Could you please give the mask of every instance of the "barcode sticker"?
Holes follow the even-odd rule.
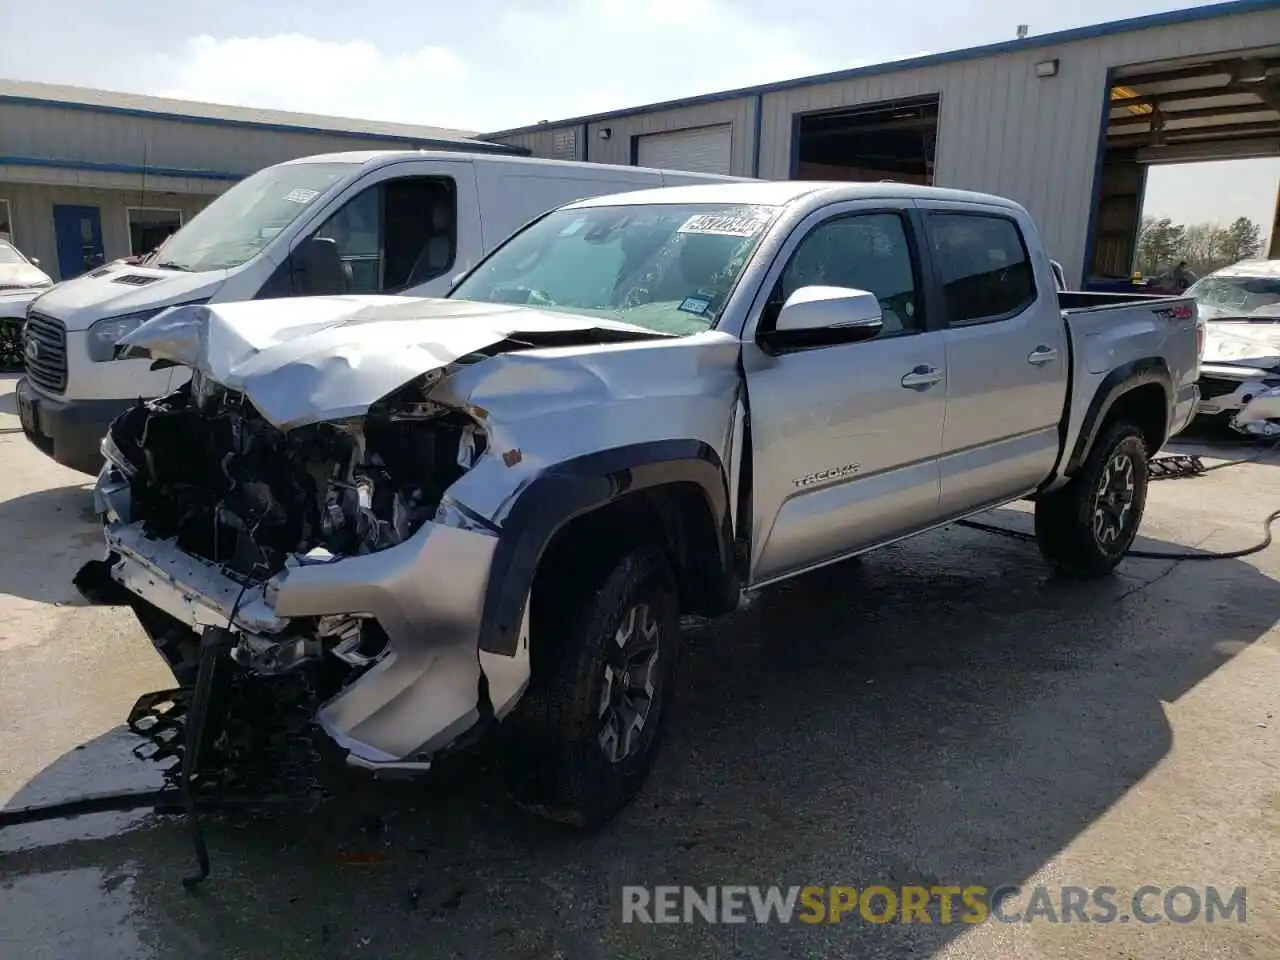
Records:
[[[318,191],[305,188],[296,188],[288,193],[284,198],[286,201],[301,204],[305,204],[310,202],[318,195]]]
[[[749,216],[709,214],[693,215],[678,229],[677,233],[692,234],[706,234],[741,237],[753,237],[765,226],[765,220]]]

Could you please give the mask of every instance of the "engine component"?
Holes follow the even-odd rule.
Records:
[[[485,450],[484,432],[465,416],[440,407],[424,417],[422,395],[415,393],[359,419],[321,423],[283,432],[268,424],[243,397],[198,377],[171,396],[134,407],[113,425],[104,449],[130,485],[134,514],[151,536],[177,539],[182,550],[219,565],[228,573],[249,582],[262,582],[281,570],[289,557],[321,549],[334,557],[369,553],[400,544],[434,514],[444,492]],[[250,651],[243,654],[253,660],[260,652]]]

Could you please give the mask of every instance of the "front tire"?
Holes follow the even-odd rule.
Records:
[[[1035,531],[1042,555],[1064,573],[1080,576],[1099,576],[1110,572],[1124,557],[1135,539],[1143,516],[1149,476],[1146,446],[1141,431],[1131,423],[1119,422],[1110,426],[1091,450],[1081,470],[1064,487],[1037,500],[1035,514]]]
[[[594,826],[610,818],[635,796],[650,769],[659,744],[673,688],[679,636],[677,591],[669,564],[658,550],[646,547],[623,556],[597,587],[592,579],[560,574],[535,597],[531,637],[532,673],[529,689],[498,731],[504,746],[504,768],[513,797],[520,805],[550,819],[579,826]]]

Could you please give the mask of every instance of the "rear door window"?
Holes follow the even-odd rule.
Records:
[[[1031,305],[1036,300],[1036,288],[1031,261],[1018,225],[1010,218],[996,215],[957,213],[930,213],[926,219],[930,246],[941,277],[948,320],[951,325],[997,321],[1013,317]]]

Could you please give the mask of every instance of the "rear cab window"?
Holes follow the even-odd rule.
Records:
[[[999,321],[1015,316],[1035,302],[1037,294],[1033,267],[1019,225],[1010,217],[988,213],[932,212],[925,218],[928,240],[943,289],[947,318],[951,326]]]

